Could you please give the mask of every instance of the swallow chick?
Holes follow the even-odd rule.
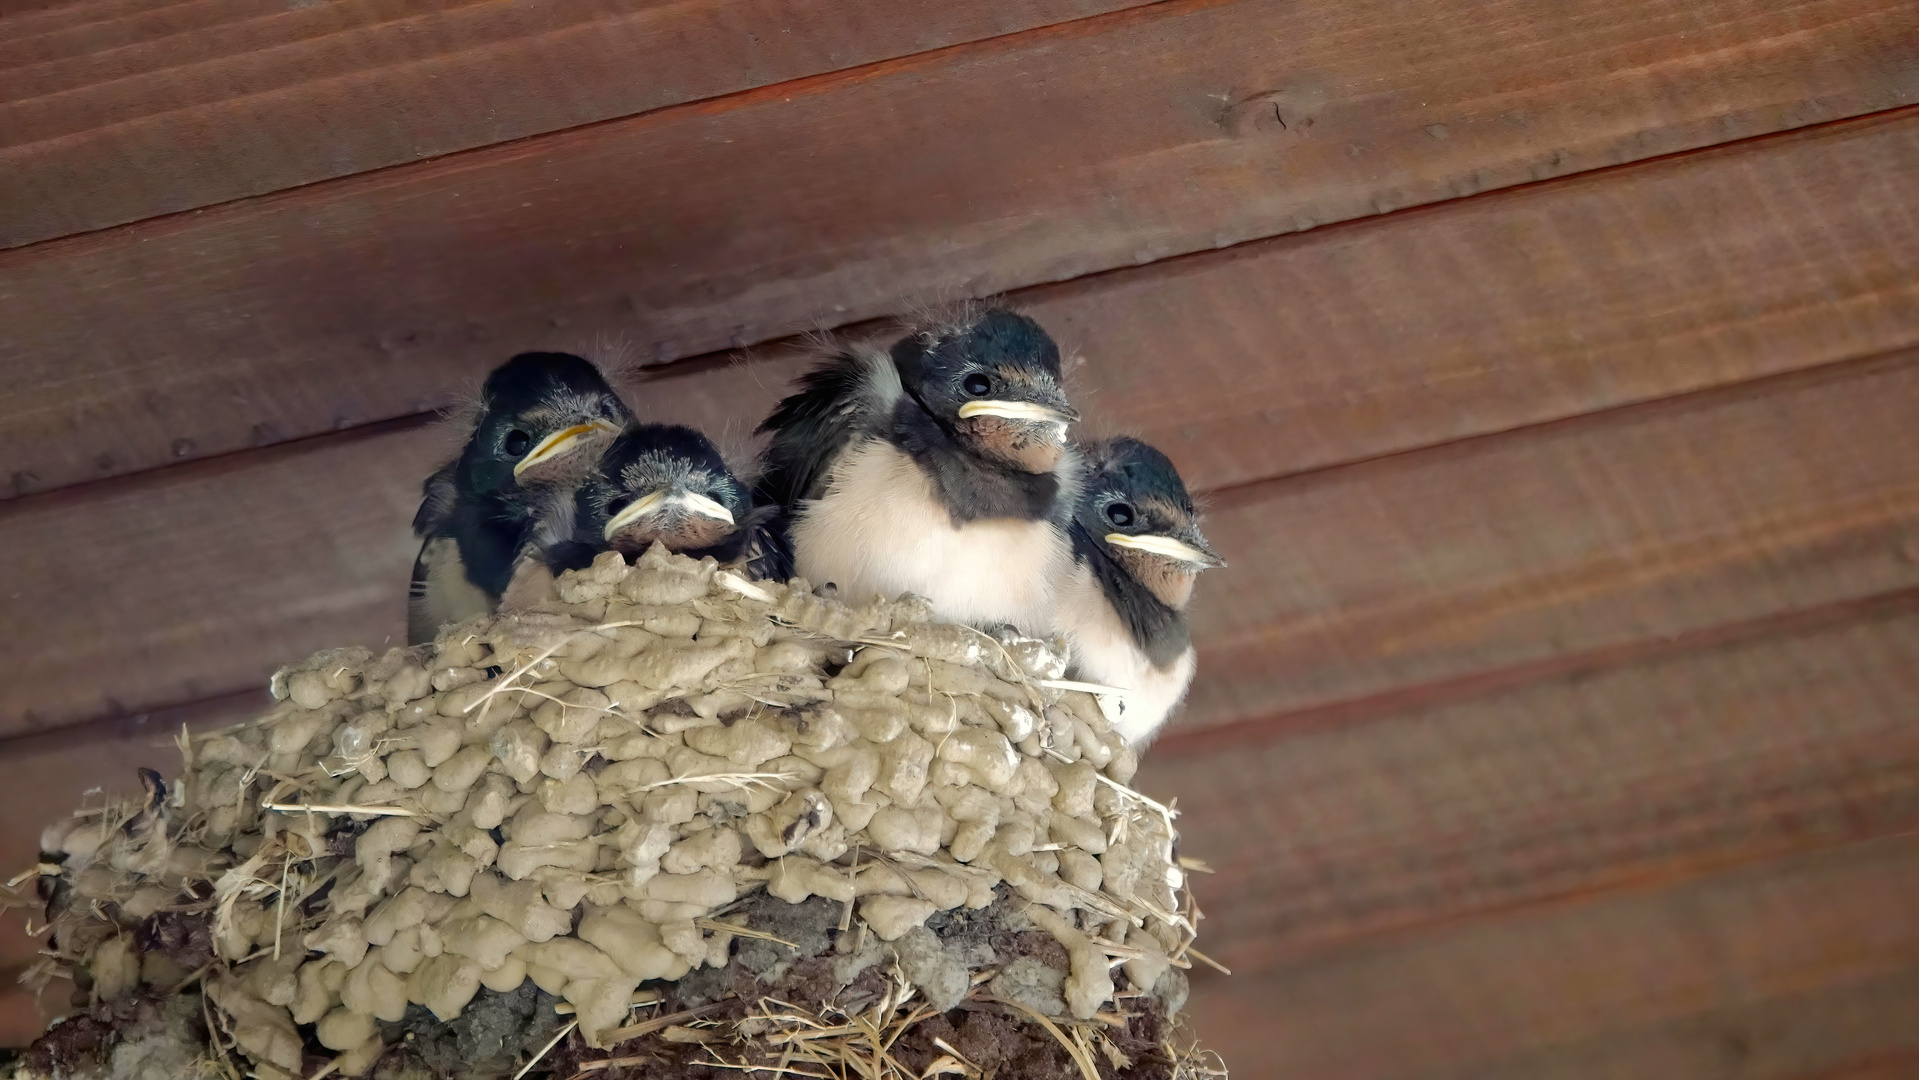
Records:
[[[630,561],[655,543],[695,559],[711,556],[724,565],[743,567],[754,577],[783,579],[792,573],[777,506],[754,506],[749,487],[736,478],[713,443],[703,433],[686,426],[638,423],[629,426],[606,450],[595,473],[579,486],[571,538],[549,549],[548,564],[553,573],[586,567],[599,552],[614,550]]]
[[[521,556],[571,534],[575,491],[632,415],[595,365],[581,357],[559,353],[523,353],[496,368],[484,383],[475,427],[460,455],[428,478],[413,530],[423,543],[415,564],[409,595],[408,636],[412,645],[431,641],[441,626],[495,610]]]
[[[926,596],[942,619],[1035,629],[1051,622],[1054,588],[1072,559],[1063,527],[1074,505],[1079,464],[1065,433],[1079,418],[1061,389],[1059,348],[1032,319],[1001,309],[987,309],[953,323],[913,332],[884,352],[864,348],[844,351],[801,379],[799,391],[784,400],[758,430],[771,434],[760,484],[764,497],[787,508],[796,572],[814,584],[831,584],[855,602],[908,592]]]
[[[1146,744],[1182,700],[1196,669],[1186,612],[1199,571],[1225,565],[1200,534],[1196,510],[1173,464],[1158,450],[1135,439],[1121,437],[1081,447],[1087,464],[1082,490],[1069,529],[1074,562],[1059,590],[1056,627],[1068,640],[1073,671],[1078,679],[1121,689],[1124,694],[1100,696],[1101,707],[1116,729],[1135,746]]]

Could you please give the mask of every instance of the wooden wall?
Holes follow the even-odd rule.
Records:
[[[627,359],[643,413],[697,423],[739,442],[796,368],[781,339],[963,296],[1007,292],[1076,352],[1075,392],[1102,429],[1138,432],[1166,448],[1210,505],[1209,533],[1233,566],[1204,580],[1194,622],[1202,666],[1187,712],[1149,755],[1144,786],[1181,805],[1189,851],[1208,860],[1206,946],[1237,974],[1196,980],[1198,1027],[1243,1078],[1891,1078],[1919,1074],[1919,9],[1904,0],[691,0],[5,0],[0,12],[0,752],[0,859],[24,863],[43,819],[169,755],[168,733],[257,709],[271,668],[323,646],[397,638],[420,478],[451,451],[431,416],[512,351],[549,346]],[[0,1045],[37,1031],[40,1015],[16,992],[0,1011]],[[0,978],[30,960],[30,943],[0,939]]]

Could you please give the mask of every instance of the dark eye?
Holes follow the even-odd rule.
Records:
[[[1134,509],[1129,504],[1122,502],[1114,502],[1107,507],[1105,513],[1107,518],[1115,527],[1126,527],[1132,525],[1135,519]]]
[[[980,373],[974,373],[966,376],[961,384],[967,394],[973,397],[983,397],[991,392],[993,383],[989,377]]]
[[[531,447],[533,442],[532,438],[528,433],[515,429],[508,432],[503,443],[503,448],[508,455],[515,457],[523,456]]]
[[[606,511],[609,517],[616,515],[634,502],[634,497],[630,495],[622,495],[613,499],[606,504]]]

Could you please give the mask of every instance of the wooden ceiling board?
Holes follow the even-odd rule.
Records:
[[[1173,745],[1148,749],[1137,784],[1160,802],[1178,799],[1183,851],[1212,865],[1216,874],[1194,878],[1210,952],[1232,968],[1262,969],[1358,941],[1550,901],[1919,829],[1919,589],[1885,610],[1717,647],[1683,651],[1318,730],[1270,733],[1182,753]]]
[[[1659,1077],[1692,1080],[1892,1080],[1919,1064],[1919,942],[1919,840],[1901,836],[1856,844],[1654,889],[1628,890],[1379,940],[1271,969],[1199,980],[1190,1006],[1204,1044],[1222,1054],[1236,1080],[1615,1080]]]
[[[806,0],[515,0],[330,0],[321,4],[222,0],[140,11],[40,35],[0,39],[0,207],[0,245],[16,246],[459,152],[1130,7],[1150,0],[1076,0],[1038,5],[1007,0],[871,0],[853,4]]]
[[[1457,678],[1919,587],[1919,427],[1910,422],[1919,393],[1919,353],[1908,353],[1480,439],[1241,489],[1216,502],[1207,532],[1233,565],[1202,580],[1194,616],[1201,672],[1174,733],[1392,693],[1440,679]],[[0,513],[0,593],[34,618],[0,622],[0,646],[36,678],[0,684],[0,732],[21,733],[256,687],[274,667],[326,646],[398,640],[420,478],[454,451],[447,429],[411,428],[312,441],[23,501]]]
[[[1919,73],[1899,43],[1919,36],[1919,8],[1857,1],[1651,0],[1624,12],[1603,0],[1399,5],[1179,0],[726,98],[0,254],[0,361],[16,374],[0,404],[0,452],[18,486],[44,489],[415,412],[513,350],[623,337],[642,360],[662,361],[901,310],[914,301],[1016,288],[1919,101]]]

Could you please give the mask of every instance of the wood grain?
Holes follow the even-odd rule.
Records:
[[[1171,453],[1192,487],[1220,488],[1919,344],[1919,114],[1855,122],[1403,213],[1112,273],[1022,294],[1036,317],[1086,354],[1075,383],[1095,425],[1138,434]]]
[[[1919,330],[1919,110],[1899,117],[1850,122],[1292,235],[1021,291],[1010,297],[1067,345],[1070,387],[1088,416],[1087,433],[1134,433],[1171,452],[1191,488],[1216,489],[1917,345]],[[707,358],[654,369],[631,393],[643,411],[707,428],[745,449],[745,437],[812,359],[784,343],[731,358]]]
[[[32,34],[0,35],[0,206],[8,206],[0,234],[12,246],[256,195],[1130,7],[1150,0],[1078,0],[1042,5],[997,1],[831,3],[814,0],[607,0],[591,4],[554,0],[502,4],[462,0],[335,0],[322,4],[263,3],[259,0],[204,0],[118,14]]]
[[[1234,566],[1202,582],[1195,624],[1202,660],[1189,709],[1174,731],[1295,712],[1416,687],[1919,586],[1919,429],[1910,421],[1919,393],[1919,352],[1551,425],[1239,490],[1219,500],[1207,529]],[[0,648],[34,679],[0,682],[0,733],[20,733],[256,687],[274,667],[326,646],[397,639],[419,478],[452,452],[446,432],[411,428],[375,435],[333,437],[17,502],[0,515],[0,595],[35,618],[0,622]]]
[[[1894,608],[1824,626],[1543,681],[1442,706],[1408,709],[1368,722],[1185,753],[1163,747],[1147,754],[1139,785],[1158,799],[1178,799],[1185,851],[1209,862],[1218,873],[1196,879],[1208,933],[1230,966],[1256,968],[1391,931],[1440,924],[1549,900],[1919,829],[1919,597],[1918,590]]]
[[[1662,402],[1241,488],[1217,498],[1206,533],[1232,566],[1202,580],[1193,615],[1200,669],[1178,731],[1250,717],[1276,718],[1403,690],[1827,604],[1919,586],[1919,351]]]
[[[1134,433],[1171,452],[1190,487],[1205,491],[1919,345],[1919,112],[1851,122],[1342,225],[1025,290],[1011,297],[1077,353],[1068,361],[1073,393],[1089,416],[1086,431]],[[663,369],[674,380],[653,408],[715,430],[748,431],[804,366],[791,349],[769,347],[740,362]]]
[[[12,735],[69,725],[93,716],[129,714],[260,687],[275,667],[332,644],[405,642],[403,607],[407,577],[418,546],[409,529],[430,460],[448,456],[438,432],[413,430],[331,438],[318,450],[294,446],[170,469],[141,484],[105,486],[47,500],[0,518],[0,547],[9,553],[0,581],[10,614],[0,637],[24,647],[17,670],[33,673],[0,690],[0,734]]]
[[[1357,945],[1269,970],[1200,981],[1190,1005],[1202,1040],[1222,1053],[1237,1080],[1615,1080],[1659,1077],[1689,1080],[1880,1080],[1908,1076],[1919,1055],[1919,905],[1919,839],[1900,837],[1863,843],[1652,890],[1603,896]]]
[[[1919,10],[1863,0],[1647,0],[1624,10],[1600,0],[1428,4],[1176,0],[834,75],[14,251],[0,258],[0,360],[14,373],[0,411],[0,456],[28,489],[50,487],[417,411],[512,350],[624,336],[644,359],[665,360],[901,310],[910,300],[1010,289],[1919,101],[1919,76],[1902,45],[1919,33]]]

